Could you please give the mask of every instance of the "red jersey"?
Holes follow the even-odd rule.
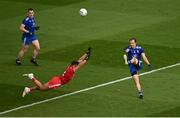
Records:
[[[67,67],[64,73],[60,76],[62,84],[65,84],[71,80],[74,76],[75,71],[73,69],[72,65],[71,65]]]

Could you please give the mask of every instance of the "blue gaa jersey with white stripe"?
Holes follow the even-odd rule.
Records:
[[[25,25],[25,29],[29,31],[30,33],[25,33],[24,31],[23,36],[26,37],[34,36],[35,32],[35,21],[34,17],[32,18],[31,18],[27,16],[26,16],[23,21],[23,22],[21,23]],[[30,34],[31,32],[33,34]]]
[[[129,46],[123,50],[125,50],[125,52],[129,55],[127,57],[129,58],[127,60],[129,61],[134,57],[139,60],[141,60],[141,55],[144,51],[142,47],[141,46],[137,46],[134,48],[133,48],[130,46]]]

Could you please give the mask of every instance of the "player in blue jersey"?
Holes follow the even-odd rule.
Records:
[[[124,50],[126,54],[124,54],[125,65],[126,63],[129,67],[131,75],[135,83],[136,88],[138,92],[138,95],[140,99],[143,99],[143,95],[139,79],[138,72],[142,67],[143,63],[141,59],[142,56],[142,58],[147,65],[148,65],[149,69],[151,68],[151,65],[147,58],[143,49],[141,46],[138,46],[135,38],[131,38],[129,41],[130,45],[124,49]]]
[[[37,30],[41,27],[35,25],[34,12],[35,11],[31,8],[29,8],[27,12],[27,16],[24,19],[22,23],[19,28],[21,32],[22,31],[23,32],[22,37],[22,45],[17,57],[16,62],[17,65],[21,65],[22,64],[21,61],[22,58],[29,47],[29,45],[31,45],[32,44],[34,49],[33,50],[33,55],[31,60],[29,61],[32,63],[37,66],[38,65],[36,61],[36,58],[38,54],[40,49],[40,45],[38,40],[35,34],[35,30]]]

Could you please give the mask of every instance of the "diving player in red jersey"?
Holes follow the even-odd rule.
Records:
[[[90,57],[91,53],[91,48],[88,48],[88,51],[81,57],[77,60],[72,61],[72,63],[66,68],[65,72],[61,75],[52,77],[47,83],[43,84],[36,78],[34,77],[33,73],[27,74],[23,74],[23,76],[28,78],[28,79],[32,80],[32,81],[35,85],[36,86],[30,87],[25,87],[22,95],[23,98],[26,94],[30,93],[35,90],[39,90],[43,91],[46,90],[59,88],[61,86],[68,83],[74,76],[75,72],[82,66],[85,64]]]

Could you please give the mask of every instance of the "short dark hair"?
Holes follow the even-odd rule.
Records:
[[[28,8],[28,11],[33,11],[33,8]]]
[[[134,38],[132,38],[128,41],[133,41],[133,39],[136,43],[137,42],[136,38],[132,37]]]
[[[72,65],[78,65],[80,63],[78,62],[79,61],[73,60],[71,64]]]

